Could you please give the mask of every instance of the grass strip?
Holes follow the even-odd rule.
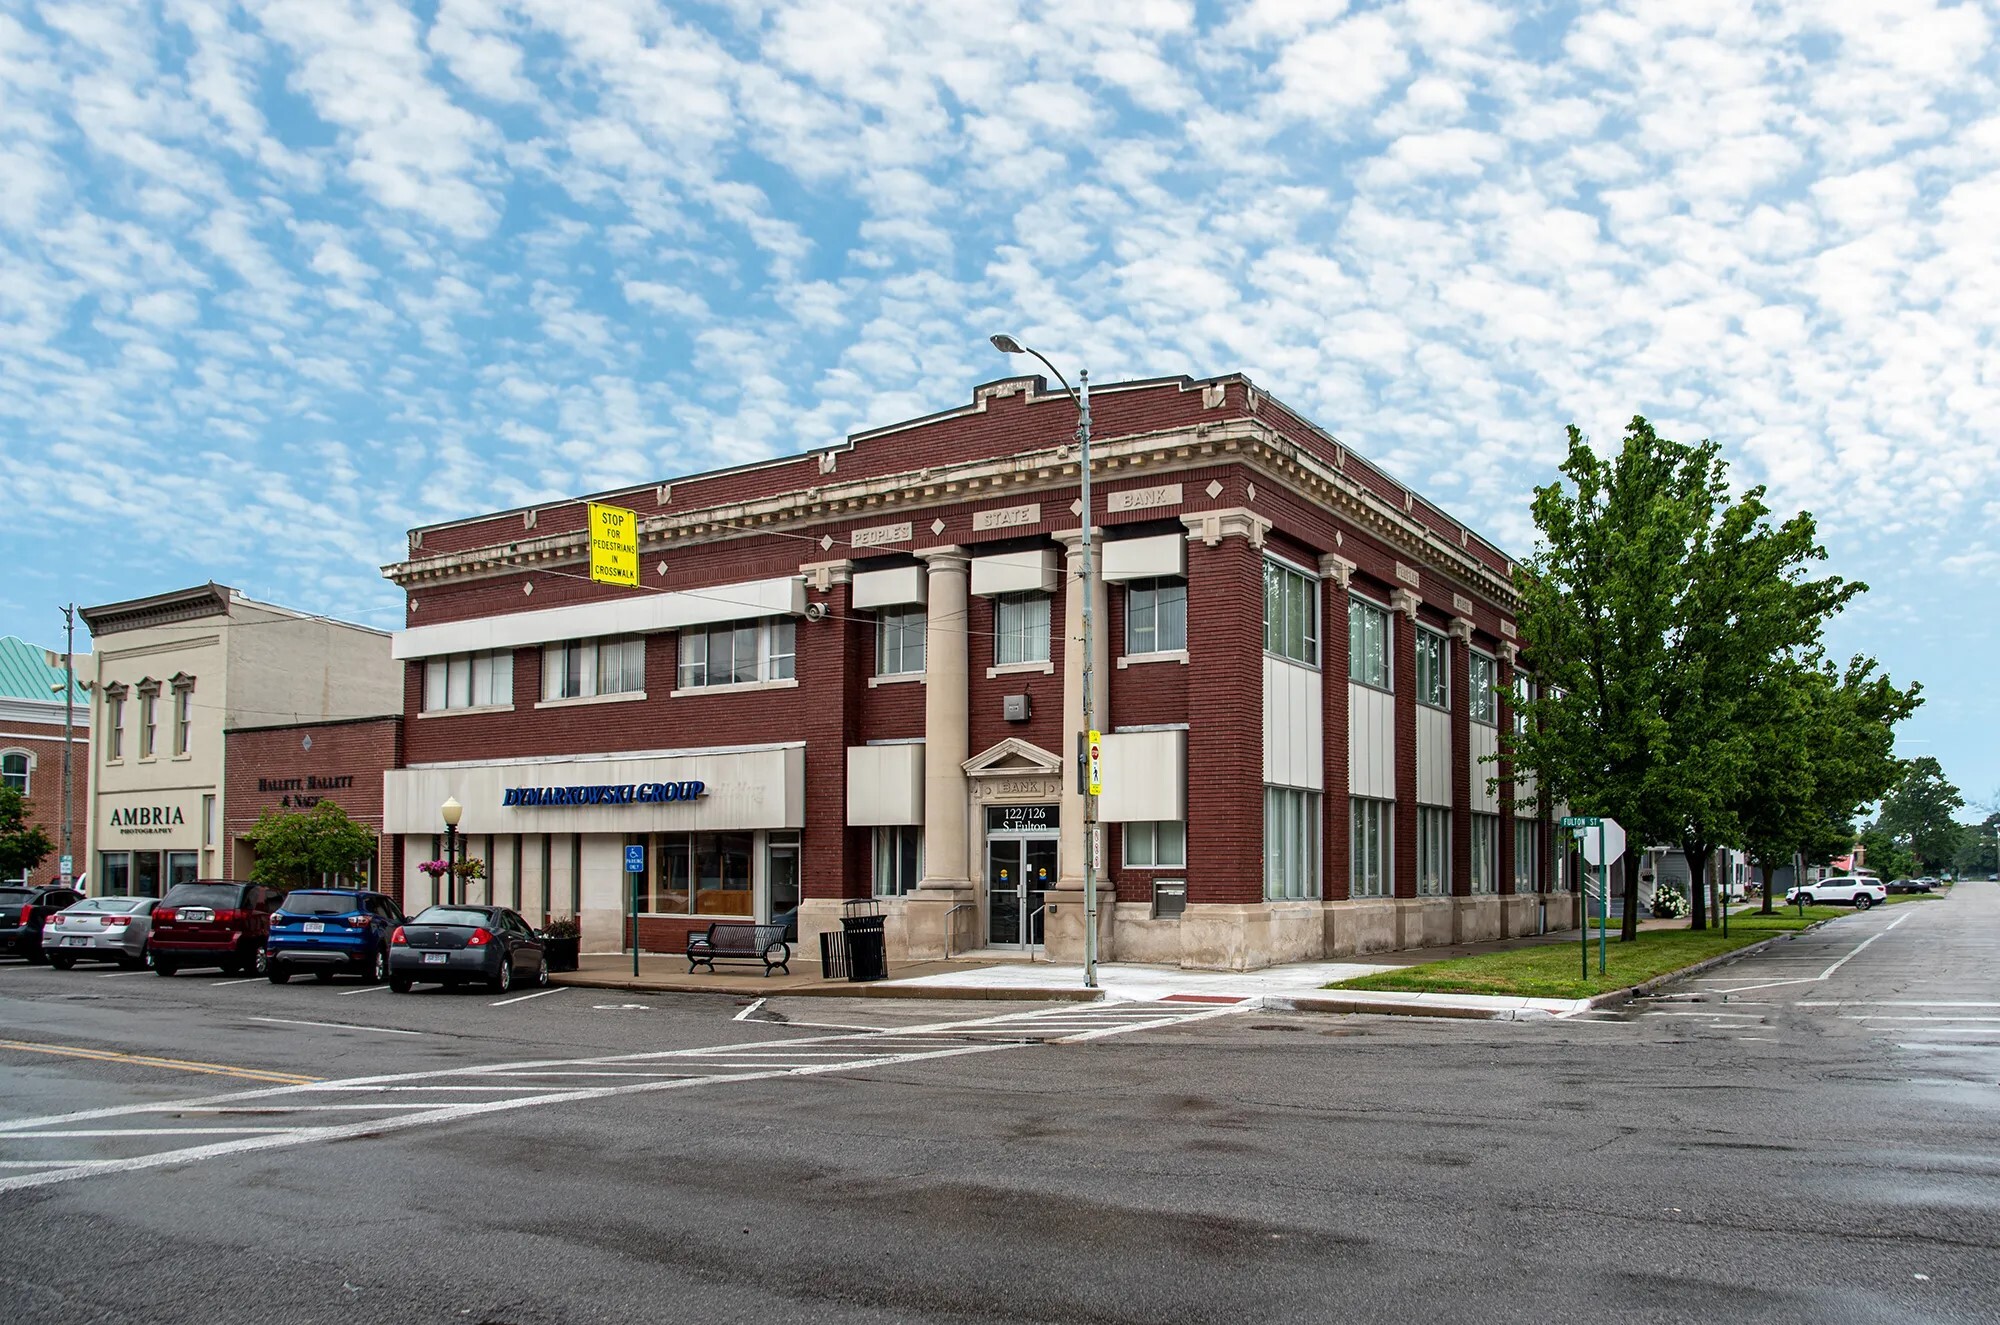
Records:
[[[1791,931],[1852,913],[1848,907],[1814,906],[1803,911],[1794,906],[1769,917],[1757,914],[1732,915],[1727,936],[1718,929],[1641,931],[1633,942],[1610,941],[1606,946],[1606,973],[1598,976],[1596,935],[1593,929],[1587,979],[1582,974],[1577,942],[1547,944],[1421,964],[1331,984],[1328,988],[1415,992],[1468,993],[1509,996],[1575,999],[1626,988]]]

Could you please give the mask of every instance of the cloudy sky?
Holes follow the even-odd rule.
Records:
[[[1100,379],[1241,370],[1519,553],[1531,549],[1526,494],[1547,478],[1569,421],[1608,443],[1635,412],[1675,437],[1716,437],[1743,481],[1768,483],[1780,508],[1814,510],[1838,569],[1875,587],[1833,640],[1925,683],[1931,700],[1905,737],[1980,799],[1999,792],[2000,362],[2000,3],[1889,0],[1554,3],[1106,0],[1078,3],[692,0],[165,0],[128,4],[11,0],[0,19],[0,630],[50,642],[60,601],[100,602],[213,578],[292,605],[393,626],[398,600],[378,573],[413,524],[797,450],[966,399],[973,384],[1011,371],[983,339],[1006,327]]]

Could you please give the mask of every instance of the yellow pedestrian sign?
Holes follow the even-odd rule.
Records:
[[[589,503],[590,545],[590,578],[594,581],[639,588],[637,515],[633,510],[597,503]]]

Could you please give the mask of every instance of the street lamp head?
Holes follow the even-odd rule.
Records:
[[[1003,333],[989,336],[990,343],[1000,352],[1010,354],[1020,354],[1028,352],[1015,338]]]
[[[449,827],[456,828],[462,818],[463,806],[453,797],[448,797],[439,809],[444,823]]]

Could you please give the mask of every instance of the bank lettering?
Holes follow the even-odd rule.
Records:
[[[680,781],[661,783],[609,784],[539,787],[510,787],[503,790],[502,807],[607,806],[680,802],[695,800],[707,795],[707,785],[700,781]]]
[[[1112,512],[1166,508],[1180,505],[1183,500],[1183,485],[1172,484],[1114,491],[1108,495],[1107,509]]]
[[[1038,502],[1011,507],[983,510],[974,513],[972,522],[974,531],[983,531],[1034,525],[1040,522],[1040,510]]]
[[[858,548],[882,546],[908,542],[912,540],[913,528],[911,521],[897,524],[858,529],[851,534],[849,541],[851,546]]]

